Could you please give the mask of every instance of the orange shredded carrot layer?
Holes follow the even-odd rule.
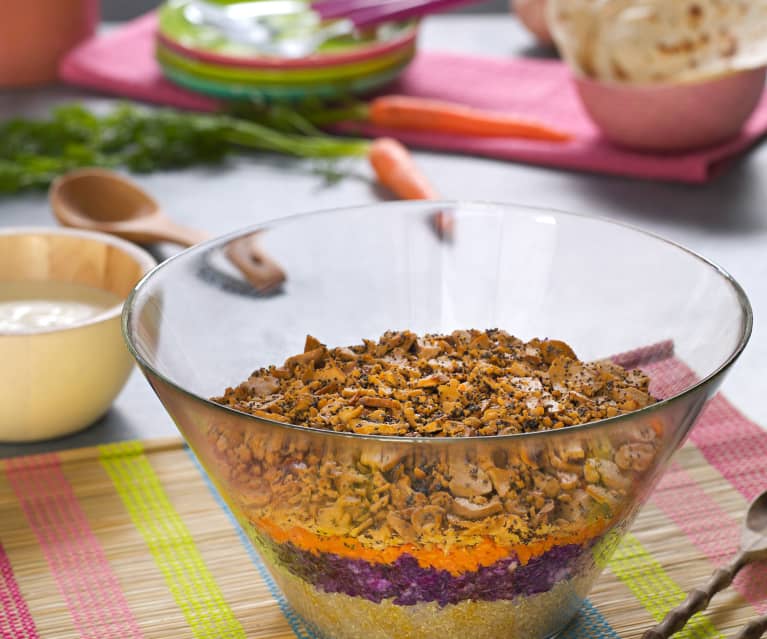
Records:
[[[454,576],[474,571],[481,567],[491,565],[514,554],[522,565],[557,546],[583,543],[601,534],[609,524],[607,520],[587,525],[576,533],[570,535],[552,536],[544,540],[526,544],[500,545],[488,538],[475,545],[467,547],[454,547],[447,550],[439,548],[424,548],[410,543],[378,549],[366,547],[354,538],[337,536],[321,536],[296,525],[286,530],[267,519],[261,519],[256,522],[257,527],[270,536],[277,543],[289,542],[302,549],[317,554],[321,552],[335,554],[346,558],[366,560],[370,563],[391,564],[404,553],[414,557],[422,568],[434,568],[448,571]]]

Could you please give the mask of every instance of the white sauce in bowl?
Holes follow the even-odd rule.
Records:
[[[0,282],[0,333],[27,333],[67,328],[88,321],[120,303],[121,299],[113,293],[89,286],[69,282],[47,281],[24,281],[20,282]]]

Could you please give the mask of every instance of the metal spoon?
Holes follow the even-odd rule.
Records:
[[[692,590],[681,604],[669,612],[661,623],[643,633],[642,639],[665,639],[682,629],[691,616],[706,608],[714,594],[729,586],[739,571],[748,564],[767,558],[767,490],[755,498],[748,507],[745,520],[742,526],[739,552],[727,566],[717,569],[703,587]],[[744,637],[752,638],[759,635],[750,634],[766,627],[756,620],[756,624],[751,627],[747,626],[744,630],[750,632]]]
[[[201,231],[178,225],[163,213],[158,203],[135,183],[123,176],[105,169],[87,168],[70,172],[56,179],[49,190],[49,202],[57,219],[64,226],[110,233],[138,243],[170,242],[188,247],[208,239],[208,235]],[[225,250],[227,255],[252,285],[261,293],[274,292],[285,280],[285,274],[281,267],[263,252],[256,244],[254,236],[246,236],[229,243]]]
[[[293,0],[253,0],[224,5],[207,0],[188,0],[182,14],[189,23],[216,29],[230,41],[252,47],[260,53],[287,58],[301,58],[316,52],[324,43],[334,38],[357,34],[378,25],[421,17],[478,0],[375,0],[321,0],[311,3],[297,2]]]
[[[215,28],[230,41],[251,47],[263,54],[287,58],[301,58],[313,53],[326,42],[334,38],[354,34],[356,27],[351,21],[343,19],[335,20],[322,26],[318,15],[310,11],[306,3],[287,0],[264,0],[226,5],[215,5],[203,0],[192,0],[184,7],[184,16],[189,23]],[[299,31],[300,35],[292,36],[285,35],[285,26],[281,18],[292,16],[296,23],[292,25],[291,32]]]
[[[277,16],[296,15],[308,13],[311,8],[304,0],[259,0],[247,2],[239,2],[232,4],[223,4],[212,2],[208,0],[188,0],[187,7],[192,7],[192,14],[198,17],[203,16],[210,16],[214,18],[224,16],[231,20],[240,21],[256,21],[266,18]]]

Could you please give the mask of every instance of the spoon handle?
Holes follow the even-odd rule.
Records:
[[[714,595],[730,585],[738,572],[746,563],[743,555],[739,554],[729,565],[716,569],[706,584],[689,592],[685,600],[679,605],[670,611],[660,623],[644,633],[641,639],[666,639],[683,628],[689,619],[696,613],[705,609]]]
[[[760,639],[765,632],[767,632],[767,615],[765,615],[747,623],[733,639]]]
[[[285,273],[278,263],[259,247],[256,235],[239,237],[228,243],[225,249],[226,255],[239,269],[244,276],[260,294],[270,294],[277,291],[286,279]]]
[[[203,231],[174,224],[164,224],[161,230],[158,230],[158,239],[161,235],[162,240],[178,244],[185,247],[190,247],[205,240],[209,239],[209,235]]]

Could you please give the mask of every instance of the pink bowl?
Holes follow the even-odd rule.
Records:
[[[758,104],[764,89],[766,66],[730,74],[716,79],[686,84],[632,85],[601,82],[577,75],[574,81],[584,108],[607,139],[619,145],[650,151],[677,151],[716,144],[735,137]]]

